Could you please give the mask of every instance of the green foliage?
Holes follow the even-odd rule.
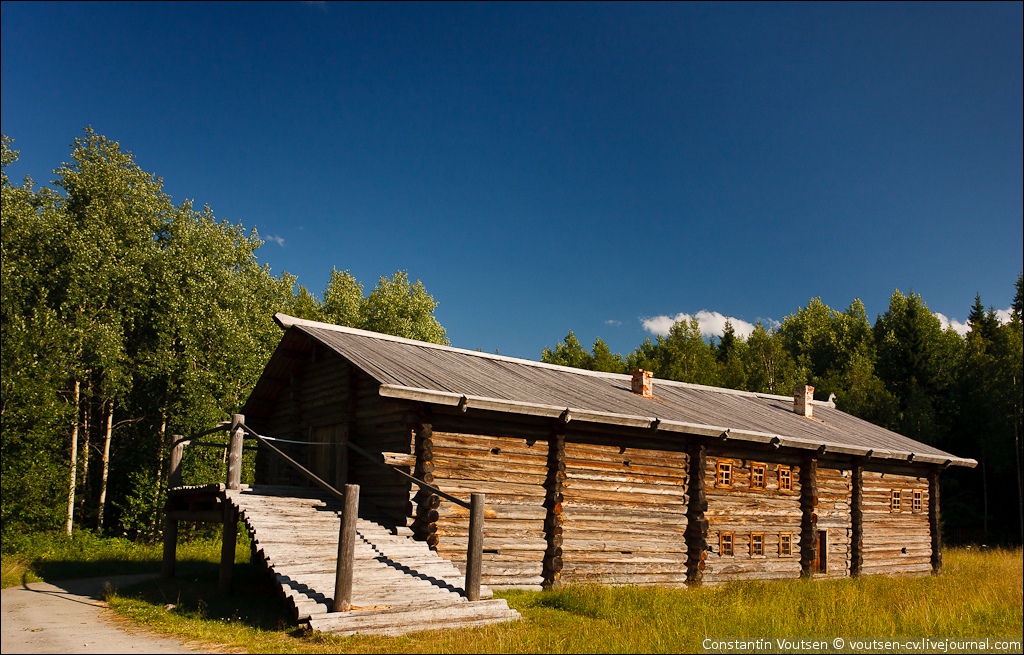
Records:
[[[562,342],[557,344],[554,351],[544,348],[541,357],[542,362],[583,369],[592,370],[593,358],[582,346],[571,330]]]
[[[427,292],[421,280],[411,284],[406,271],[398,271],[391,278],[381,277],[376,288],[368,295],[361,309],[364,329],[427,342],[448,345],[448,341],[445,330],[432,315],[438,304]]]
[[[262,243],[256,231],[216,218],[209,206],[198,210],[188,201],[176,206],[164,192],[161,179],[141,169],[132,154],[88,127],[73,143],[70,160],[56,170],[55,189],[37,188],[29,178],[18,187],[9,180],[6,167],[18,160],[10,138],[3,136],[2,217],[2,374],[0,380],[1,513],[3,542],[25,531],[53,531],[65,523],[72,465],[77,472],[75,520],[82,526],[100,525],[112,534],[150,540],[158,538],[170,443],[174,434],[187,435],[207,428],[240,408],[281,336],[272,315],[279,311],[317,320],[330,320],[446,344],[444,329],[431,314],[437,306],[420,281],[412,285],[404,271],[383,279],[366,300],[352,275],[333,270],[323,305],[287,273],[275,277],[256,258]],[[216,452],[187,454],[190,482],[210,482],[223,478],[223,462]],[[79,425],[78,457],[71,463],[70,440],[74,425]],[[81,391],[77,406],[72,390],[77,383]],[[109,444],[109,461],[100,455]]]

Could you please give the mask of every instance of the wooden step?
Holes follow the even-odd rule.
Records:
[[[237,507],[254,543],[254,549],[276,581],[280,592],[298,622],[308,622],[313,629],[346,635],[364,633],[397,635],[420,630],[475,626],[521,618],[504,600],[492,600],[492,589],[481,586],[481,601],[470,603],[463,595],[464,576],[454,564],[412,537],[412,531],[404,526],[389,527],[365,518],[358,518],[352,592],[353,612],[332,613],[341,504],[317,494],[316,490],[286,487],[258,487],[224,492],[227,499]]]
[[[346,636],[358,634],[379,634],[395,636],[417,631],[469,627],[473,627],[520,619],[519,614],[508,607],[504,600],[453,603],[442,605],[426,605],[403,608],[394,608],[331,613],[310,617],[309,624],[313,630]]]

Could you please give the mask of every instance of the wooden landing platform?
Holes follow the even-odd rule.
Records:
[[[340,503],[311,488],[257,486],[236,491],[223,490],[225,500],[237,509],[253,540],[254,556],[264,563],[276,580],[298,623],[308,625],[314,630],[342,635],[365,634],[397,635],[421,630],[477,626],[520,619],[520,615],[502,599],[494,600],[490,589],[481,587],[481,601],[468,602],[463,594],[464,576],[450,561],[443,559],[423,542],[415,541],[408,527],[390,528],[367,519],[358,520],[351,612],[332,612],[340,518]]]

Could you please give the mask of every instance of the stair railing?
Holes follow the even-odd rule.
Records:
[[[245,425],[243,415],[233,415],[231,423],[231,456],[228,463],[228,489],[240,489],[240,483],[242,438],[247,434],[254,438],[271,452],[313,483],[343,503],[342,523],[339,536],[339,554],[336,575],[336,591],[333,611],[348,611],[351,606],[351,591],[354,551],[356,518],[358,510],[359,486],[347,484],[343,493],[297,462],[271,443],[271,440]],[[485,493],[472,493],[469,503],[460,499],[414,477],[389,464],[350,442],[344,442],[347,447],[377,466],[385,468],[426,490],[469,510],[470,516],[465,585],[465,597],[472,602],[480,599]],[[238,454],[237,461],[233,455],[237,449]]]
[[[485,493],[472,493],[468,503],[402,471],[397,466],[385,462],[382,454],[379,458],[350,442],[346,442],[346,446],[375,465],[385,468],[417,485],[422,489],[444,498],[469,511],[470,515],[465,585],[465,592],[468,600],[475,601],[480,599],[480,595],[485,497]]]

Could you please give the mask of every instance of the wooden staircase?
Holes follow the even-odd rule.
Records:
[[[362,518],[358,520],[351,612],[332,612],[340,521],[340,503],[311,488],[258,486],[224,491],[227,501],[236,507],[252,538],[255,558],[265,564],[278,583],[297,621],[319,631],[342,635],[369,634],[397,635],[422,630],[478,626],[520,619],[520,615],[502,599],[493,600],[491,589],[481,587],[481,601],[469,602],[463,594],[464,576],[451,562],[440,557],[423,542],[413,540],[411,531],[403,526],[392,528]]]

